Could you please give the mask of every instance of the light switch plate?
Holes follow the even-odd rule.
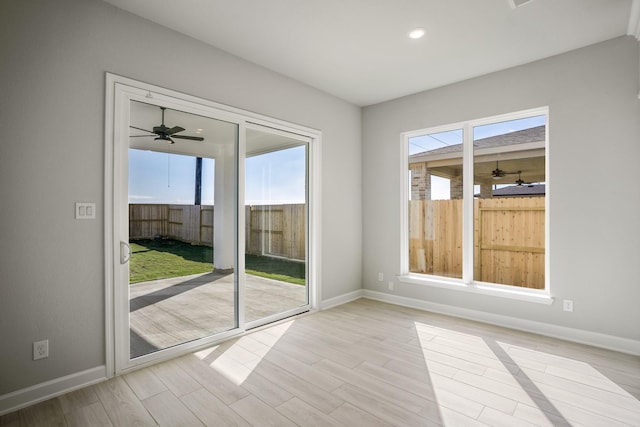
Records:
[[[75,219],[95,219],[95,211],[96,207],[95,203],[81,202],[75,202]]]

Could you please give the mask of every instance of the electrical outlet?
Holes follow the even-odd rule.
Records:
[[[382,281],[384,280],[384,276],[382,272],[379,272],[378,275],[378,281]]]
[[[48,340],[44,340],[42,341],[34,342],[33,345],[33,360],[38,360],[40,359],[49,357],[49,344]]]
[[[390,282],[392,281],[388,282],[388,290],[393,291],[394,289],[394,282]]]
[[[563,310],[569,312],[573,312],[573,301],[571,300],[563,300]]]

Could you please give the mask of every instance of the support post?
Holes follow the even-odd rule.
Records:
[[[195,186],[194,205],[201,205],[202,187],[202,157],[196,157],[195,180]]]
[[[234,216],[235,200],[235,173],[234,150],[233,145],[221,145],[215,160],[214,208],[214,268],[219,271],[224,272],[231,272],[234,268],[234,238],[235,220]]]

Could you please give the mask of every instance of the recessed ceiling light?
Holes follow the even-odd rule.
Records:
[[[196,131],[196,133],[202,133],[203,131],[203,129],[202,128],[198,128]]]
[[[422,28],[415,28],[408,33],[408,36],[412,39],[417,39],[422,38],[425,34],[425,30]]]

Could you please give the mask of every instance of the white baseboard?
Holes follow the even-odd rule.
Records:
[[[22,389],[0,396],[0,415],[6,414],[69,392],[100,382],[106,380],[106,370],[104,365],[89,369]]]
[[[336,297],[321,301],[319,309],[324,310],[330,308],[350,302],[358,299],[363,297],[363,289],[358,289],[360,290],[353,291]]]
[[[436,303],[374,291],[361,289],[322,301],[320,305],[321,310],[327,309],[356,300],[362,297],[388,303],[432,312],[496,325],[594,346],[640,356],[640,341],[588,331],[474,310]],[[103,381],[107,379],[105,366],[99,366],[94,368],[52,380],[0,396],[0,416],[72,391]]]
[[[363,297],[370,299],[402,306],[419,309],[441,314],[472,320],[551,337],[635,355],[640,355],[640,341],[605,334],[529,320],[441,304],[369,290],[363,290]]]

